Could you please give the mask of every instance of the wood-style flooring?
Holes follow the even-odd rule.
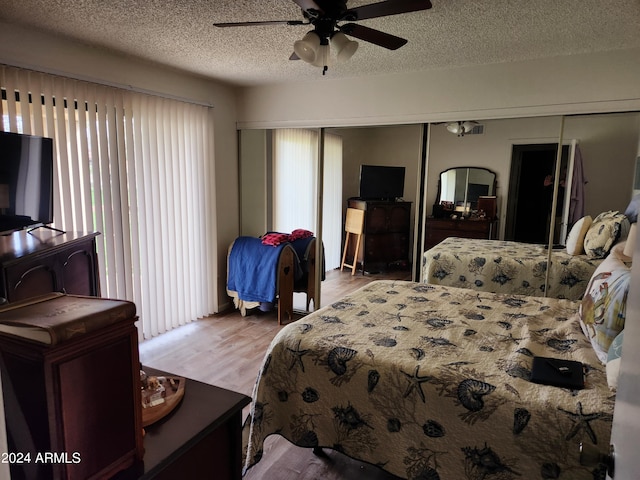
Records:
[[[283,326],[278,326],[276,312],[256,314],[244,317],[234,310],[195,321],[140,344],[140,361],[145,365],[251,396],[256,377],[265,353],[272,339]],[[263,459],[246,473],[244,480],[347,480],[358,479],[389,480],[395,477],[373,466],[352,460],[336,452],[326,450],[326,457],[318,457],[309,449],[297,448],[279,436],[271,436],[265,443]],[[350,271],[333,270],[328,272],[323,282],[320,306],[328,305],[352,291],[374,280],[383,279],[394,279],[409,280],[410,274],[404,271],[363,275],[359,272],[352,276]],[[304,297],[296,300],[304,309]],[[248,406],[243,413],[243,419],[248,413]]]

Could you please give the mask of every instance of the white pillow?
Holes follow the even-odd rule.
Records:
[[[571,229],[566,242],[567,253],[571,255],[580,255],[585,251],[583,246],[585,237],[592,223],[592,217],[588,215],[583,217],[576,222]]]

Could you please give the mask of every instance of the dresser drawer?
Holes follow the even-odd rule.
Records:
[[[425,249],[429,249],[447,238],[454,237],[480,239],[487,239],[496,238],[496,221],[474,220],[442,219],[428,218],[426,226],[425,245]]]

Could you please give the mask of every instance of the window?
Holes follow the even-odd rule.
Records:
[[[317,224],[318,196],[317,188],[318,156],[318,132],[314,130],[296,129],[277,129],[274,133],[273,188],[274,230],[281,232],[290,232],[300,227],[315,232]],[[340,261],[342,234],[342,138],[336,135],[325,134],[324,158],[323,232],[323,243],[325,251],[325,268],[328,270],[340,267]]]
[[[54,227],[69,231],[99,231],[98,252],[102,296],[132,300],[136,303],[141,321],[138,330],[145,339],[214,312],[216,295],[214,265],[216,252],[214,223],[215,207],[210,185],[214,185],[212,140],[213,125],[211,108],[160,97],[7,66],[0,66],[0,86],[2,93],[0,112],[3,130],[54,138],[54,152],[57,158],[54,200]]]

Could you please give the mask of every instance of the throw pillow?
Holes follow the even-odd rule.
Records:
[[[607,380],[609,386],[613,391],[617,388],[622,352],[622,347],[624,334],[624,330],[618,334],[612,342],[609,348],[607,358],[606,368]]]
[[[626,316],[626,304],[630,285],[631,271],[624,263],[615,257],[609,256],[595,271],[588,285],[579,309],[580,323],[583,331],[590,341],[595,352],[602,363],[606,363],[608,350],[614,338],[623,330]]]
[[[619,239],[624,238],[628,235],[629,227],[629,222],[625,215],[621,214],[617,211],[608,211],[600,214],[594,219],[586,234],[584,241],[584,249],[587,255],[591,258],[602,258],[606,257],[612,247]]]
[[[567,253],[571,255],[581,255],[584,251],[584,238],[592,223],[592,217],[588,215],[578,220],[572,227],[567,238],[566,245]]]
[[[289,242],[289,236],[288,234],[273,232],[275,233],[271,233],[265,234],[262,238],[262,244],[267,245],[274,246],[278,246],[283,243]]]
[[[313,234],[311,231],[303,229],[296,229],[291,232],[290,237],[290,241],[294,241],[300,239],[309,238],[313,236]]]

